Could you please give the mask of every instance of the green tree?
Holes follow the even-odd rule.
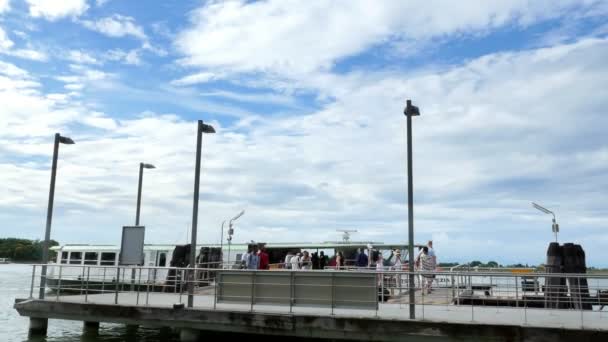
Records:
[[[0,240],[0,258],[9,258],[14,261],[35,262],[40,262],[42,259],[42,252],[43,242],[36,240],[32,240],[12,238],[4,238]],[[58,245],[58,241],[50,240],[50,247]],[[55,253],[51,250],[50,257],[52,258]]]
[[[489,261],[486,265],[488,267],[494,268],[499,267],[499,264],[497,262],[493,261]]]

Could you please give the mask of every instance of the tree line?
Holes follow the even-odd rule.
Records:
[[[0,238],[0,258],[8,258],[13,261],[32,262],[38,262],[42,261],[42,255],[43,241],[37,240],[32,240],[13,238]],[[50,242],[50,247],[53,246],[59,245],[58,241],[52,240]],[[55,253],[51,251],[50,257],[52,258]]]

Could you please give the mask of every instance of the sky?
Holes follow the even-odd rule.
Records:
[[[151,163],[157,168],[144,171],[141,216],[147,243],[186,244],[192,219],[197,119],[214,126],[218,133],[204,135],[199,207],[198,242],[220,243],[222,223],[244,209],[246,213],[235,222],[234,242],[313,242],[341,240],[339,229],[353,229],[352,241],[407,242],[407,169],[404,107],[408,98],[420,108],[421,116],[413,118],[413,150],[415,243],[433,240],[439,261],[495,260],[501,263],[544,263],[548,243],[552,241],[551,217],[531,207],[533,201],[555,211],[560,228],[559,241],[583,244],[590,266],[608,266],[608,139],[608,2],[599,0],[378,1],[236,1],[0,0],[0,237],[44,238],[54,133],[71,137],[77,144],[60,146],[51,237],[61,243],[119,244],[122,226],[135,224],[139,162]]]

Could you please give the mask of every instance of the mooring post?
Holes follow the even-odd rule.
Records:
[[[93,337],[98,335],[100,323],[98,322],[88,321],[84,321],[83,328],[83,335],[89,337]]]
[[[29,336],[45,336],[47,332],[48,322],[48,318],[30,317],[29,334]]]

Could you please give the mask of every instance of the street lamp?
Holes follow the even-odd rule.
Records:
[[[139,173],[138,194],[137,200],[136,217],[136,221],[135,226],[139,226],[141,200],[142,184],[143,173],[143,169],[153,169],[156,167],[152,164],[140,163]]]
[[[228,262],[230,262],[231,250],[231,245],[232,235],[234,234],[233,223],[235,221],[243,215],[244,215],[245,211],[246,210],[242,210],[241,212],[230,220],[229,225],[228,236],[229,234],[228,241]]]
[[[202,120],[198,120],[197,133],[197,148],[196,153],[195,176],[194,188],[193,209],[192,228],[191,235],[190,256],[189,261],[191,269],[195,267],[197,232],[198,208],[199,195],[200,173],[201,156],[202,140],[202,136],[204,133],[209,134],[215,133],[215,129],[210,125],[204,124]],[[188,307],[193,307],[193,298],[195,274],[193,273],[192,281],[188,289]]]
[[[409,299],[410,319],[415,319],[415,286],[413,273],[414,271],[414,232],[413,209],[413,174],[412,151],[412,116],[419,116],[420,112],[418,107],[412,105],[411,100],[406,100],[406,108],[404,109],[404,113],[407,118],[407,151],[408,173],[408,246],[409,268]]]
[[[552,230],[555,235],[555,239],[557,243],[558,240],[557,235],[558,235],[559,229],[559,225],[557,224],[555,214],[551,211],[533,202],[532,201],[532,206],[538,210],[546,214],[550,214],[553,216],[552,223]]]
[[[42,264],[39,294],[39,299],[44,299],[45,295],[47,265],[49,257],[49,251],[50,237],[52,217],[54,197],[56,175],[58,155],[59,144],[74,144],[74,142],[71,138],[62,136],[58,133],[55,134],[52,165],[50,186],[45,233],[45,238],[42,253]]]

